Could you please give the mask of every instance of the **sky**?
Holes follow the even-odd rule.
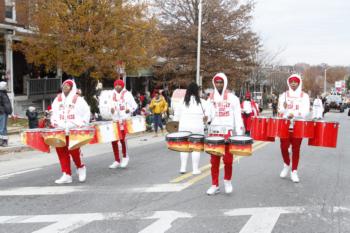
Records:
[[[339,65],[350,66],[350,0],[255,0],[256,5],[253,14],[253,29],[261,38],[264,49],[269,53],[273,55],[278,55],[275,61],[283,65],[293,65],[301,62],[313,65],[324,63],[334,66]]]

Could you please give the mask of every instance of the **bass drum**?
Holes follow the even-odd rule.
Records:
[[[103,120],[112,120],[111,107],[113,95],[113,90],[103,90],[100,95],[99,98],[99,106],[100,114]]]

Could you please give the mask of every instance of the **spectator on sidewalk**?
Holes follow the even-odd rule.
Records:
[[[7,83],[1,80],[0,85],[0,146],[6,147],[8,144],[7,126],[8,116],[12,114],[12,108],[10,100],[7,94]]]
[[[26,112],[26,115],[28,119],[28,124],[30,129],[37,128],[38,128],[39,121],[38,120],[38,112],[37,112],[35,107],[31,106],[30,106]]]
[[[155,92],[154,90],[154,96],[149,107],[151,110],[153,114],[154,127],[155,131],[155,135],[157,138],[158,134],[158,127],[160,127],[160,128],[163,133],[162,114],[166,112],[168,107],[167,104],[167,103],[163,96],[162,97],[157,89]]]

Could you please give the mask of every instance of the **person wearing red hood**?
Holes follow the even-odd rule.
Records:
[[[223,73],[218,73],[213,77],[212,81],[214,88],[214,92],[208,99],[211,106],[210,116],[211,122],[210,128],[215,126],[219,126],[219,128],[225,131],[219,133],[224,135],[226,139],[232,135],[234,130],[236,135],[244,135],[244,127],[241,114],[240,102],[237,96],[227,90],[227,76]],[[229,152],[229,148],[226,144],[225,149],[225,154],[222,156],[224,164],[224,185],[226,193],[232,193],[233,190],[231,181],[232,177],[232,173],[233,155]],[[211,155],[211,166],[212,186],[207,191],[207,195],[214,195],[219,193],[219,173],[221,156]],[[211,129],[209,129],[209,134],[211,134]]]
[[[258,106],[252,98],[251,100],[251,96],[250,92],[247,92],[245,96],[245,100],[241,103],[242,115],[243,120],[247,136],[248,135],[250,135],[252,117],[260,115],[259,114]]]
[[[122,168],[127,167],[129,161],[129,157],[127,153],[126,138],[125,139],[126,134],[126,130],[124,127],[125,120],[131,117],[131,114],[137,109],[137,105],[131,93],[126,90],[123,80],[117,79],[114,83],[114,89],[111,102],[112,103],[111,110],[112,117],[113,121],[118,122],[120,127],[121,133],[121,137],[120,142],[122,146],[122,150],[123,156],[121,162],[120,159],[119,154],[118,141],[113,141],[112,144],[115,160],[108,168],[114,169],[120,166]]]
[[[292,121],[290,127],[289,138],[285,139],[280,139],[281,143],[280,144],[281,151],[284,163],[284,166],[280,174],[280,178],[286,178],[290,172],[291,179],[294,183],[298,183],[300,180],[297,172],[300,154],[300,148],[302,140],[301,138],[294,138],[292,131],[293,123],[293,119],[301,118],[305,119],[309,113],[310,109],[310,102],[308,94],[302,91],[302,80],[300,76],[296,74],[292,74],[287,80],[289,90],[283,93],[279,96],[278,107],[278,113],[280,117],[287,118]],[[290,145],[292,149],[292,164],[290,164],[290,160],[289,149]]]
[[[77,172],[80,183],[86,181],[86,169],[85,165],[81,162],[81,152],[80,148],[75,149],[71,150],[68,149],[69,143],[69,129],[79,127],[87,126],[89,122],[90,118],[90,108],[84,99],[76,94],[76,83],[72,80],[65,80],[62,85],[62,91],[54,100],[52,104],[52,110],[51,123],[52,127],[57,128],[61,128],[65,129],[66,133],[66,147],[57,147],[56,151],[58,155],[63,175],[54,182],[60,184],[72,183],[71,169],[70,162],[70,156],[71,156],[77,168]]]

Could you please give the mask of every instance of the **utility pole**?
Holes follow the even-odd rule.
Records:
[[[201,41],[201,35],[202,17],[202,0],[199,0],[199,4],[198,6],[199,10],[198,15],[198,30],[197,47],[197,62],[196,79],[196,84],[200,86],[202,82],[201,83],[200,70],[200,59]]]
[[[326,94],[326,87],[327,83],[326,85],[327,80],[326,82],[327,78],[327,68],[325,68],[324,73],[324,94]]]

